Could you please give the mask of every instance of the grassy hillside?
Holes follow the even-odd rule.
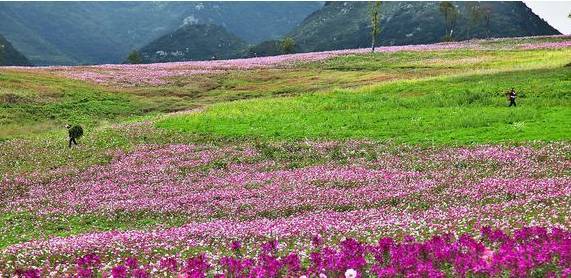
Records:
[[[527,109],[539,109],[541,102],[551,102],[555,107],[568,104],[565,92],[568,68],[562,67],[569,63],[570,48],[550,49],[513,49],[514,41],[480,41],[480,49],[457,49],[430,51],[405,51],[350,55],[307,63],[240,70],[211,71],[209,66],[196,75],[178,74],[186,66],[173,64],[173,76],[158,84],[145,83],[126,86],[121,83],[106,81],[100,84],[67,79],[61,76],[89,76],[109,70],[84,67],[55,69],[3,69],[0,78],[0,112],[3,126],[0,138],[38,134],[60,128],[64,124],[72,122],[94,127],[135,116],[193,109],[225,102],[255,98],[296,97],[211,106],[206,113],[191,117],[175,117],[162,122],[160,126],[197,134],[226,137],[263,136],[279,139],[282,123],[278,120],[275,127],[268,122],[257,121],[255,113],[240,113],[240,109],[256,111],[259,107],[267,120],[288,116],[287,126],[293,128],[283,134],[284,138],[327,135],[335,138],[366,137],[385,139],[394,135],[383,131],[392,124],[419,127],[418,132],[434,127],[428,120],[445,108],[460,111],[472,108],[498,109],[489,113],[507,113],[500,122],[521,122],[507,119],[516,111],[503,111],[505,101],[501,93],[512,86],[521,91],[519,113]],[[353,114],[353,109],[361,113],[377,115],[365,117],[366,129],[352,134],[360,126],[347,119],[329,128],[300,115],[309,108],[319,121],[328,118],[344,117],[343,113]],[[119,78],[122,74],[136,80],[150,80],[157,71],[162,74],[164,70],[148,64],[148,69],[140,70],[140,66],[119,68],[109,78]],[[565,37],[518,40],[518,43],[565,44]],[[389,115],[428,108],[418,117],[396,120]],[[304,136],[297,127],[305,124],[321,126]],[[352,102],[351,108],[338,111],[329,111],[345,101]],[[249,131],[239,127],[250,124],[256,128]],[[271,112],[275,108],[277,112],[286,109],[285,114]],[[531,119],[520,119],[529,126]],[[542,85],[541,79],[554,81]],[[305,102],[324,105],[309,106]],[[417,142],[411,137],[403,141]],[[239,60],[235,67],[244,67]],[[532,95],[536,97],[533,102],[528,101]],[[290,106],[302,110],[289,110]],[[307,95],[316,91],[322,94]],[[354,96],[343,100],[344,95]],[[231,118],[223,114],[237,115]],[[301,116],[301,120],[289,121]],[[449,99],[445,104],[441,98]],[[377,121],[386,123],[378,126]],[[359,88],[372,85],[364,90]]]
[[[226,137],[263,137],[277,139],[329,138],[333,139],[350,138],[371,138],[410,143],[480,143],[539,140],[569,140],[571,132],[567,119],[571,116],[571,94],[571,68],[565,66],[569,61],[570,50],[559,50],[483,52],[458,50],[433,53],[415,53],[381,54],[339,57],[319,65],[322,69],[333,69],[341,71],[358,71],[363,73],[381,71],[388,75],[407,76],[411,80],[394,81],[364,89],[346,90],[276,99],[264,99],[212,105],[203,113],[189,116],[171,117],[160,122],[157,126],[198,134]],[[513,86],[519,93],[518,108],[508,108],[504,92]],[[427,75],[438,75],[438,77],[422,77]]]
[[[62,128],[66,123],[79,123],[90,126],[135,115],[141,115],[145,106],[143,101],[138,101],[126,95],[76,81],[47,75],[5,71],[0,76],[0,124],[2,128],[0,132],[0,139],[15,136],[49,132],[54,129]]]

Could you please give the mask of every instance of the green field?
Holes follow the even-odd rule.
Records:
[[[570,139],[571,133],[571,68],[565,65],[571,52],[567,50],[549,52],[545,51],[509,52],[504,53],[453,51],[434,54],[401,53],[342,57],[326,62],[323,67],[348,72],[360,71],[365,73],[381,71],[397,76],[410,75],[414,77],[406,80],[394,80],[363,88],[348,90],[339,89],[330,92],[314,93],[282,98],[268,98],[212,105],[205,112],[186,116],[171,117],[158,122],[159,127],[197,134],[230,138],[305,139],[329,138],[333,139],[356,138],[368,138],[395,141],[401,143],[443,143],[447,144],[513,142],[536,140],[553,141]],[[504,92],[513,86],[519,92],[518,107],[508,108]],[[468,57],[477,58],[476,64],[454,62]],[[434,77],[422,77],[429,72],[448,72]],[[426,63],[428,59],[440,62],[434,64]],[[412,75],[411,69],[418,71]]]

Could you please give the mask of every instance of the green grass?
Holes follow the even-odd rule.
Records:
[[[524,70],[491,74],[454,77],[444,77],[425,80],[399,81],[357,91],[341,90],[329,93],[319,93],[295,97],[275,99],[264,99],[212,105],[205,112],[193,115],[167,118],[158,123],[159,127],[197,134],[225,137],[258,137],[277,139],[328,138],[334,139],[357,138],[391,139],[398,142],[415,143],[440,143],[447,144],[509,142],[536,140],[571,140],[571,89],[571,69],[565,66],[552,69]],[[508,108],[503,91],[514,86],[520,93],[517,108]]]
[[[50,132],[61,128],[66,123],[78,123],[91,128],[117,122],[136,116],[192,109],[222,102],[256,98],[267,98],[303,95],[307,93],[332,91],[337,89],[354,88],[398,80],[409,80],[450,75],[478,74],[511,70],[525,70],[560,66],[571,62],[571,49],[522,51],[518,50],[458,50],[447,51],[405,52],[350,55],[313,63],[301,63],[293,67],[239,71],[230,71],[226,73],[173,78],[167,85],[120,88],[95,85],[85,82],[71,80],[45,73],[34,73],[5,69],[0,71],[0,140]]]
[[[499,70],[532,69],[563,66],[571,61],[571,49],[525,50],[480,50],[458,49],[445,51],[416,51],[351,55],[342,56],[307,65],[307,67],[323,70],[352,71],[368,72],[373,71],[382,71],[386,73],[397,73],[401,75],[405,74],[409,79],[414,76],[419,77],[463,73],[474,74],[484,70]]]
[[[102,88],[85,83],[47,75],[5,71],[0,74],[0,127],[0,138],[7,138],[20,135],[26,135],[61,129],[65,123],[78,123],[88,126],[93,126],[105,122],[142,114],[141,103],[125,94],[107,91]]]

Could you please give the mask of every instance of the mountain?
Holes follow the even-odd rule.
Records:
[[[0,66],[27,66],[31,65],[27,58],[15,49],[10,42],[5,39],[1,34],[0,37]]]
[[[290,31],[308,15],[322,6],[323,2],[0,2],[0,32],[35,65],[63,65],[113,63],[122,62],[131,50],[140,48],[163,35],[168,34],[187,24],[218,24],[248,43],[254,43],[278,38]]]
[[[242,56],[248,45],[248,44],[237,36],[230,33],[224,28],[220,26],[211,24],[189,24],[180,28],[171,34],[165,35],[152,42],[140,50],[143,63],[182,61],[218,59],[224,59]]]
[[[308,16],[301,24],[288,34],[304,52],[338,49],[370,47],[371,41],[371,25],[369,19],[370,7],[368,2],[327,2],[321,9]],[[481,12],[489,14],[489,22],[483,18],[479,21],[469,24],[469,2],[453,2],[459,12],[453,34],[454,40],[463,40],[471,38],[494,37],[505,37],[560,34],[559,32],[535,14],[523,2],[479,2]],[[381,20],[380,25],[382,30],[378,41],[380,45],[399,45],[432,43],[441,41],[445,34],[445,20],[439,9],[440,2],[383,2],[381,8]]]

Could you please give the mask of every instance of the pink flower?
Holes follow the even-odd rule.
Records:
[[[353,269],[347,269],[345,272],[345,278],[356,278],[357,276],[357,271]]]

